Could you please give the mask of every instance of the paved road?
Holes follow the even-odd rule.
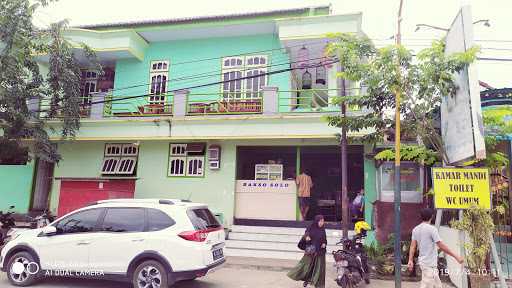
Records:
[[[284,272],[276,272],[255,270],[223,268],[199,280],[176,284],[175,288],[262,288],[266,287],[277,288],[301,288],[303,283],[295,282],[287,278]],[[52,279],[43,279],[43,281],[32,287],[43,288],[129,288],[128,284],[104,281],[97,281],[74,279],[62,279],[54,278]],[[386,281],[372,280],[372,284],[366,288],[390,288],[394,287],[394,283],[390,281]],[[0,288],[11,287],[8,282],[4,273],[0,274]],[[326,288],[333,288],[337,287],[328,274]],[[419,283],[404,283],[403,288],[415,288],[419,287]]]

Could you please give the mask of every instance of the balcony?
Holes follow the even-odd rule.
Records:
[[[240,92],[227,94],[219,93],[190,93],[185,90],[174,91],[166,94],[142,97],[114,96],[109,92],[92,93],[91,96],[81,99],[81,118],[88,119],[118,118],[161,117],[191,117],[221,115],[256,115],[301,114],[326,114],[340,112],[340,107],[333,102],[333,97],[337,95],[337,89],[298,90],[279,91],[276,87],[265,87],[259,92],[254,93]],[[33,110],[47,111],[51,107],[43,102],[40,106],[36,106]],[[352,105],[348,107],[348,112],[359,113],[363,112],[359,107]],[[40,115],[45,118],[45,113]],[[58,113],[57,118],[62,116]]]
[[[149,102],[148,99],[140,98],[130,98],[126,96],[113,96],[109,93],[104,95],[105,102],[104,104],[103,113],[104,117],[148,117],[171,116],[173,108],[172,101],[172,95],[171,93],[159,95],[153,97],[158,97],[158,101]],[[151,100],[156,100],[156,98],[152,98]]]
[[[238,114],[261,114],[263,111],[263,100],[261,92],[231,92],[228,94],[221,94],[217,93],[211,94],[191,94],[187,95],[186,114],[191,116],[198,115],[215,115]],[[243,98],[247,96],[251,96],[248,98]]]

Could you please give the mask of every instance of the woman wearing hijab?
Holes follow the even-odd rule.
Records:
[[[306,231],[304,236],[306,243],[306,252],[299,262],[287,275],[292,279],[296,281],[304,281],[304,287],[310,284],[317,288],[325,288],[326,258],[326,244],[327,246],[326,234],[324,226],[324,217],[321,215],[316,215],[314,221]],[[315,252],[311,253],[312,249]]]

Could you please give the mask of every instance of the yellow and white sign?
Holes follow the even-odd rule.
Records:
[[[487,209],[491,209],[491,198],[489,174],[489,170],[485,168],[433,168],[432,172],[435,206],[438,209],[467,209],[475,205],[482,208]]]

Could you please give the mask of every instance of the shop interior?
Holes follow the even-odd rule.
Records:
[[[304,146],[300,147],[288,146],[264,146],[254,147],[245,146],[238,147],[237,164],[237,180],[295,180],[298,171],[304,169],[313,180],[310,202],[311,207],[305,220],[310,220],[317,214],[322,214],[329,222],[341,221],[341,150],[339,146]],[[350,201],[355,198],[356,194],[364,185],[363,145],[349,145],[347,150],[348,178],[348,192]]]

